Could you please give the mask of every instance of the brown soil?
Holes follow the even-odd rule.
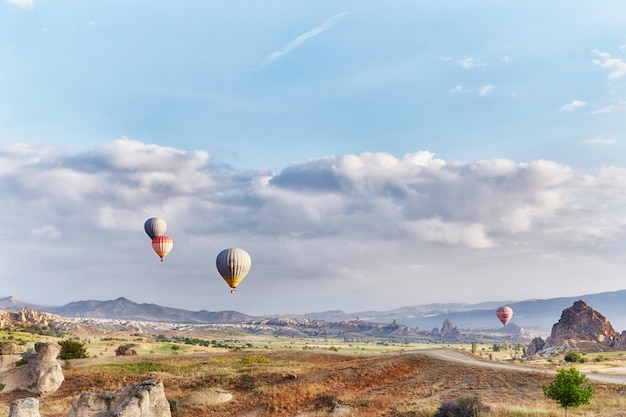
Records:
[[[66,379],[57,392],[40,400],[40,412],[43,417],[64,417],[71,408],[70,403],[86,392],[116,391],[124,386],[133,385],[150,378],[162,379],[174,417],[246,417],[279,416],[308,417],[335,415],[370,417],[391,417],[430,416],[443,402],[474,395],[491,408],[493,416],[534,415],[540,414],[514,414],[522,410],[542,410],[542,416],[561,416],[563,412],[553,401],[544,398],[541,387],[553,380],[553,375],[537,370],[510,368],[472,360],[463,360],[464,354],[439,348],[438,352],[430,351],[364,356],[314,351],[256,351],[201,354],[193,355],[136,356],[77,360],[64,372]],[[623,397],[623,385],[594,382],[595,399]],[[570,410],[570,415],[619,416],[620,404],[601,410]],[[137,372],[129,367],[142,361],[161,364],[167,367]],[[0,394],[0,404],[7,406],[14,399],[33,395],[24,392]],[[224,403],[215,404],[215,387],[233,394],[233,400]]]

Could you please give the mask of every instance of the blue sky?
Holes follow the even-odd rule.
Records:
[[[626,220],[626,149],[624,145],[626,98],[626,4],[617,0],[598,3],[556,1],[532,6],[525,2],[402,1],[220,2],[5,0],[0,3],[0,198],[4,209],[0,217],[4,271],[0,296],[12,295],[37,304],[61,305],[75,300],[125,298],[194,310],[232,309],[251,314],[383,309],[434,302],[472,302],[554,297],[624,289]],[[254,267],[234,297],[215,271],[214,260],[221,248],[239,246],[250,251]],[[158,262],[142,229],[145,218],[165,217],[176,246],[163,263]]]

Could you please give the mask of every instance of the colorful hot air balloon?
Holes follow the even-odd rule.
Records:
[[[250,270],[251,266],[251,257],[245,250],[237,248],[231,248],[223,250],[219,253],[216,259],[216,265],[219,273],[229,286],[231,289],[231,293],[235,293],[237,287],[246,276]]]
[[[146,220],[144,224],[144,229],[150,238],[150,239],[154,239],[156,236],[160,236],[164,235],[167,229],[167,224],[165,220],[161,218],[154,217]]]
[[[502,323],[505,326],[511,319],[513,315],[513,310],[508,306],[502,306],[497,309],[496,314],[498,318]]]
[[[160,235],[162,236],[155,236],[152,241],[152,246],[157,255],[161,258],[161,262],[167,256],[173,247],[173,240],[168,236]]]

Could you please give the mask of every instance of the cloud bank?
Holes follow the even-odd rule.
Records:
[[[56,283],[90,280],[71,299],[105,299],[108,292],[97,282],[125,285],[125,297],[164,297],[173,294],[150,294],[139,284],[132,288],[128,275],[149,277],[157,282],[179,287],[188,278],[190,289],[205,285],[205,276],[211,275],[213,258],[222,247],[243,246],[252,254],[257,276],[251,280],[251,289],[280,293],[281,289],[298,292],[313,285],[309,297],[327,295],[328,302],[339,303],[348,287],[365,304],[400,286],[412,291],[422,286],[418,277],[458,280],[472,274],[467,263],[492,261],[490,269],[502,261],[501,256],[515,256],[522,264],[529,259],[570,259],[607,256],[623,242],[626,222],[626,168],[604,167],[590,174],[547,160],[523,162],[501,159],[466,162],[445,161],[424,150],[398,157],[384,153],[366,153],[324,157],[295,163],[276,173],[268,170],[224,170],[213,167],[210,155],[202,151],[184,151],[121,138],[88,152],[69,153],[48,147],[17,145],[0,149],[0,187],[3,210],[0,216],[4,239],[13,243],[5,249],[8,270],[15,281],[3,290],[19,291],[23,283],[53,276]],[[176,266],[176,281],[159,269],[142,229],[145,218],[154,216],[165,217],[176,246],[164,264]],[[178,302],[190,309],[199,303],[188,291]],[[259,303],[238,295],[248,309]],[[298,301],[310,311],[318,304]],[[206,289],[190,291],[203,298]],[[497,268],[506,271],[512,265],[500,264]],[[122,295],[111,290],[111,297]]]

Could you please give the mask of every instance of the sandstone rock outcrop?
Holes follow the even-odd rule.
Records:
[[[9,417],[40,417],[39,408],[39,400],[32,397],[27,397],[29,398],[17,399],[11,403],[10,408]]]
[[[447,336],[451,335],[456,336],[459,332],[456,326],[453,325],[452,321],[448,318],[446,318],[443,323],[440,332],[441,335]]]
[[[569,339],[594,341],[603,342],[611,342],[616,333],[610,322],[600,313],[592,308],[584,300],[579,300],[574,303],[572,307],[563,310],[561,317],[558,323],[553,325],[551,333],[552,344],[559,344]]]
[[[165,396],[163,384],[160,380],[149,379],[137,385],[125,387],[113,393],[109,392],[93,393],[82,394],[66,417],[171,417],[170,405]]]
[[[537,355],[548,355],[568,352],[583,344],[575,342],[594,342],[584,344],[587,348],[597,346],[599,351],[614,346],[617,334],[609,321],[602,314],[595,310],[584,301],[579,299],[570,307],[563,310],[560,320],[553,325],[550,337],[545,341],[540,338],[535,338],[528,347],[525,357],[530,358]]]
[[[57,343],[49,342],[39,342],[35,344],[35,353],[27,357],[28,364],[17,367],[13,367],[0,373],[0,379],[2,382],[2,392],[8,392],[21,390],[26,391],[42,396],[50,394],[56,391],[60,386],[64,379],[61,365],[57,359],[59,353],[61,348]]]
[[[526,354],[527,357],[532,357],[538,354],[545,347],[546,343],[541,337],[535,337],[530,343],[527,349]]]

